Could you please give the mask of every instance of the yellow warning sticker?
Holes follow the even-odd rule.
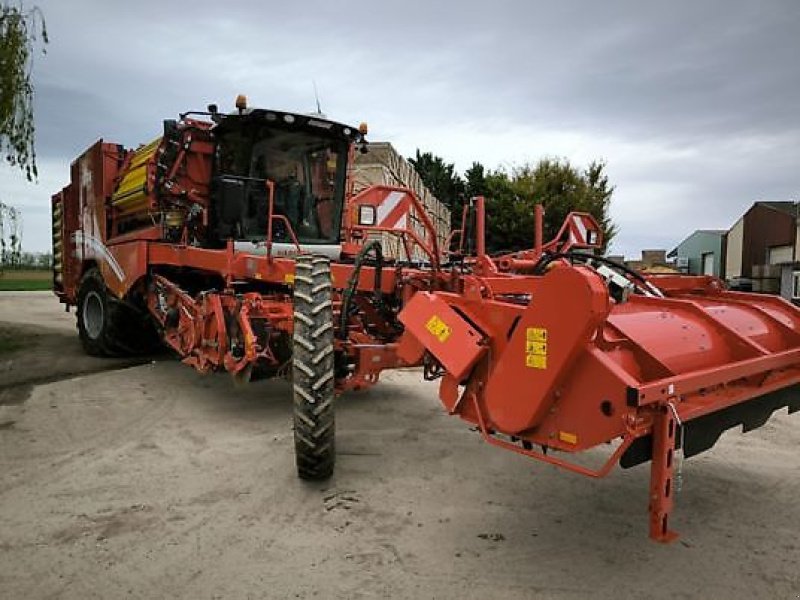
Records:
[[[436,315],[434,315],[426,322],[426,329],[441,342],[445,342],[450,337],[452,330],[443,320]]]
[[[526,331],[526,337],[527,341],[532,342],[547,342],[547,329],[545,328],[528,327]]]
[[[526,353],[529,354],[540,355],[547,356],[547,344],[544,342],[527,341],[526,346]]]
[[[548,347],[547,344],[547,328],[528,327],[526,330],[526,346],[525,363],[527,367],[539,369],[547,369],[547,364]]]
[[[543,369],[547,369],[547,357],[538,355],[526,355],[526,366],[532,368]]]
[[[288,285],[293,285],[295,280],[295,277],[294,273],[286,273],[284,276],[284,283]]]
[[[563,431],[559,431],[559,440],[566,443],[574,445],[578,443],[578,438],[577,434]]]

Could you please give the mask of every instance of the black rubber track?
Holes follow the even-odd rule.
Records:
[[[335,459],[334,384],[334,332],[332,308],[330,261],[325,257],[298,256],[296,263],[294,298],[293,372],[293,402],[295,451],[299,478],[310,480],[326,479],[333,474]]]

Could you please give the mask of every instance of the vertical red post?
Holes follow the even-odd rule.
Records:
[[[461,227],[459,237],[459,243],[458,254],[463,255],[464,248],[465,242],[465,236],[467,228],[467,224],[469,205],[465,202],[462,212]]]
[[[347,168],[346,177],[346,191],[345,206],[350,207],[350,200],[355,194],[355,179],[353,171],[354,171],[356,152],[356,148],[354,143],[350,143],[348,150]]]
[[[650,523],[650,538],[665,543],[675,540],[679,536],[675,532],[669,529],[668,520],[674,505],[674,459],[676,432],[678,425],[674,411],[668,406],[660,406],[654,420],[652,434],[652,453],[649,509]]]
[[[268,212],[266,242],[267,259],[270,263],[272,259],[271,253],[272,247],[273,220],[274,210],[274,193],[275,185],[272,180],[266,179],[266,185],[268,197]]]
[[[235,252],[234,249],[234,242],[232,238],[228,238],[226,245],[226,266],[225,275],[226,285],[229,286],[233,279],[232,272]]]
[[[485,200],[484,196],[476,196],[476,203],[476,252],[478,258],[484,257],[486,253],[485,248]]]
[[[541,203],[537,203],[535,206],[535,211],[534,215],[535,219],[534,244],[534,250],[535,256],[534,260],[538,260],[542,253],[543,237],[543,222],[544,210]]]

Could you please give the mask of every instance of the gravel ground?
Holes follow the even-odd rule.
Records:
[[[160,361],[122,369],[110,363],[94,374],[50,373],[50,383],[30,384],[23,398],[0,404],[0,597],[5,598],[505,598],[747,598],[796,599],[800,594],[800,416],[780,411],[765,427],[746,435],[729,431],[712,451],[687,461],[673,525],[682,535],[679,542],[664,546],[647,539],[647,466],[615,471],[606,480],[592,481],[488,446],[462,422],[446,415],[437,402],[435,386],[422,382],[418,372],[390,372],[374,390],[341,398],[337,415],[339,454],[336,476],[328,483],[310,485],[295,478],[288,387],[282,382],[261,382],[237,389],[226,375],[202,376],[164,356]],[[69,356],[80,362],[72,315],[65,315],[49,294],[0,294],[0,328],[34,323],[62,362]],[[30,349],[0,359],[16,361],[16,374]],[[0,369],[0,387],[11,380]]]

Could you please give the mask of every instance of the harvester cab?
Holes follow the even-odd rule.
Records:
[[[236,250],[254,254],[270,253],[275,256],[291,256],[310,252],[336,259],[341,254],[340,234],[345,201],[347,173],[350,145],[364,141],[360,130],[313,115],[281,112],[272,110],[240,108],[237,112],[226,114],[211,111],[215,144],[211,190],[211,238],[221,245],[233,238]]]

